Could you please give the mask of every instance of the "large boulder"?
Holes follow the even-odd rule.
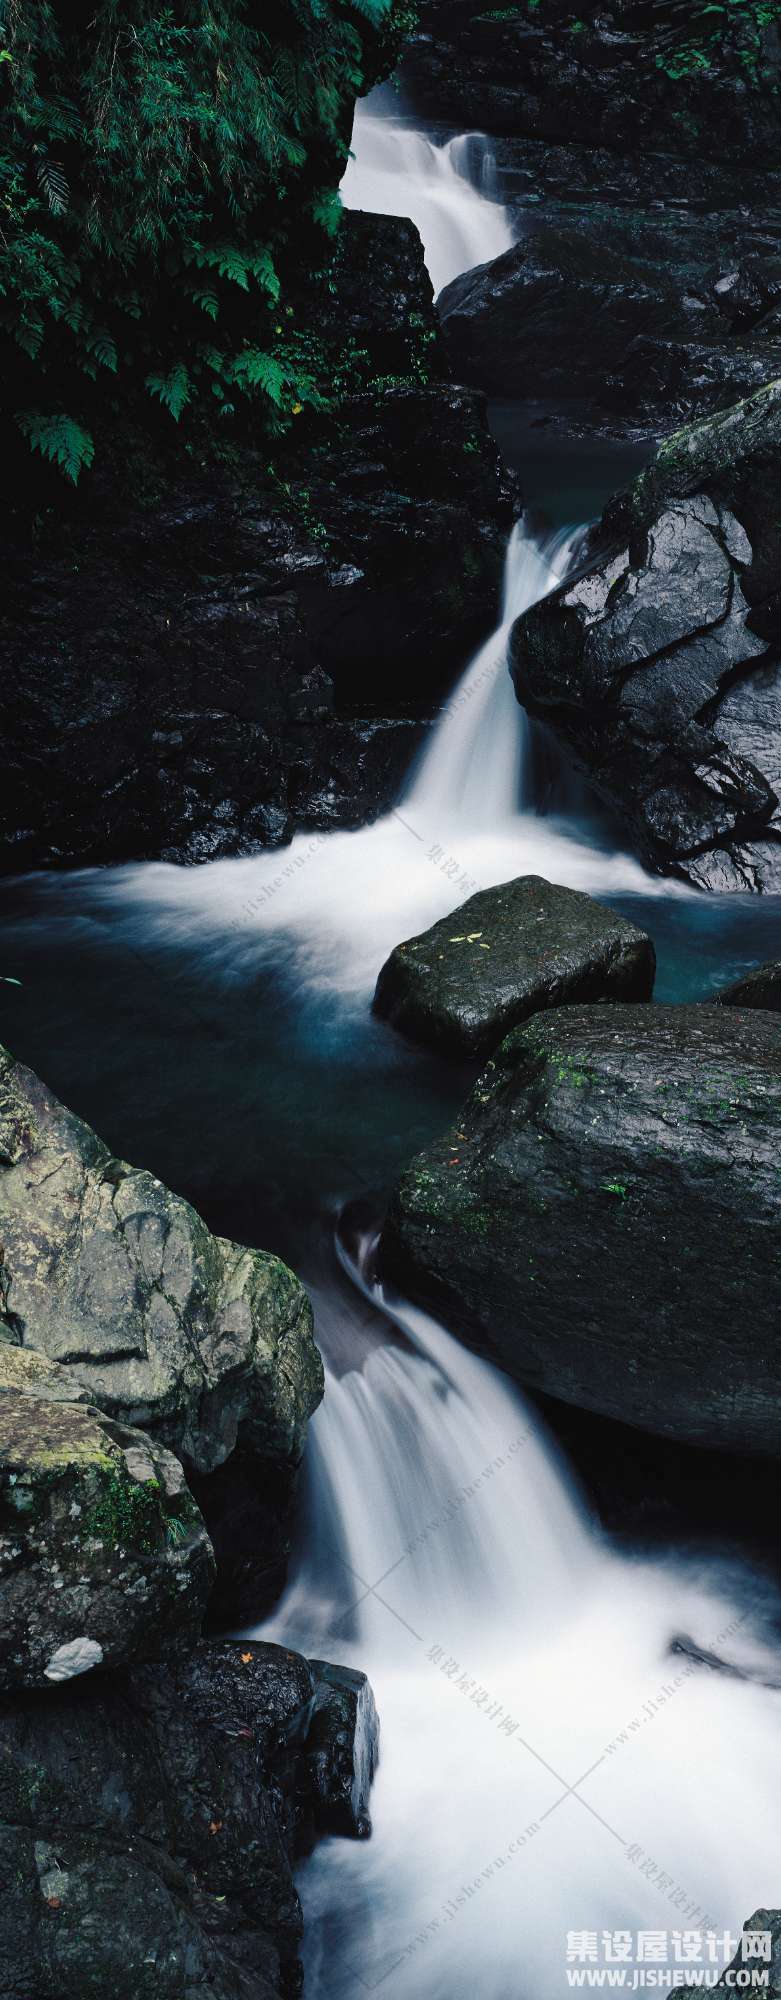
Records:
[[[381,1268],[522,1381],[552,1396],[665,1436],[775,1458],[781,1450],[781,1188],[777,1168],[781,1103],[781,1023],[773,1014],[707,1006],[606,1006],[557,1009],[512,1032],[485,1068],[452,1130],[414,1161],[396,1193],[381,1241]]]
[[[538,876],[527,876],[477,893],[426,932],[397,946],[379,973],[373,1009],[407,1035],[467,1060],[483,1058],[514,1027],[542,1009],[578,1001],[650,999],[655,975],[655,951],[650,939],[629,921],[583,893],[552,884]]]
[[[55,1683],[89,1671],[147,1657],[158,1659],[198,1639],[214,1573],[214,1558],[201,1516],[187,1488],[181,1466],[169,1451],[142,1432],[115,1424],[90,1407],[78,1381],[43,1355],[0,1342],[0,1690]]]
[[[480,394],[451,384],[419,237],[407,220],[345,214],[329,271],[302,283],[287,303],[319,359],[331,407],[300,419],[274,449],[248,418],[227,451],[216,455],[210,438],[185,447],[169,419],[155,444],[124,409],[100,443],[94,470],[71,501],[55,474],[44,534],[17,506],[5,540],[9,580],[0,615],[3,648],[15,667],[0,707],[5,747],[0,829],[0,868],[161,856],[190,862],[282,844],[298,826],[360,825],[391,804],[418,738],[421,719],[494,620],[513,502],[503,485]],[[18,502],[28,463],[22,456],[8,476]]]
[[[781,1012],[781,961],[774,960],[754,968],[744,975],[716,993],[714,997],[719,1004],[743,1008],[748,1007]]]
[[[0,1227],[5,1335],[72,1367],[96,1406],[122,1422],[145,1424],[201,1472],[209,1472],[228,1458],[240,1436],[260,1456],[299,1459],[308,1419],[322,1395],[322,1364],[312,1336],[312,1309],[301,1284],[277,1258],[212,1236],[193,1209],[150,1174],[115,1158],[94,1132],[54,1098],[42,1082],[3,1050],[0,1054]]]
[[[546,201],[541,209],[523,207],[518,217],[519,242],[500,257],[454,279],[437,301],[452,363],[460,379],[501,398],[533,399],[570,412],[580,428],[623,428],[656,436],[695,416],[745,396],[777,376],[781,357],[777,313],[781,296],[781,234],[768,222],[748,258],[745,251],[745,217],[737,210],[705,218],[677,208],[661,217],[657,206],[620,203],[591,194],[579,201]]]
[[[295,1475],[304,1445],[307,1421],[322,1396],[323,1366],[313,1338],[311,1303],[297,1278],[273,1255],[213,1236],[191,1206],[152,1175],[115,1158],[93,1130],[62,1105],[38,1078],[0,1049],[0,1326],[6,1340],[64,1365],[83,1387],[91,1404],[117,1424],[141,1426],[180,1457],[218,1547],[221,1616],[259,1615],[279,1588],[284,1569]]]
[[[781,611],[777,581],[781,539],[781,384],[775,382],[747,401],[674,436],[631,492],[609,506],[585,562],[570,581],[518,621],[512,637],[513,672],[520,700],[564,739],[603,797],[619,812],[646,862],[706,888],[770,889],[781,886],[781,668],[778,663]]]
[[[76,2000],[112,1992],[132,2000],[270,2000],[299,1991],[302,1918],[291,1865],[322,1831],[336,1831],[327,1771],[353,1764],[368,1768],[376,1753],[376,1715],[364,1676],[350,1715],[341,1715],[342,1740],[328,1749],[320,1703],[323,1672],[337,1683],[344,1670],[320,1667],[283,1648],[252,1642],[201,1644],[187,1661],[135,1669],[40,1695],[26,1692],[0,1704],[0,1866],[4,1911],[0,1949],[0,1987],[15,2000]],[[366,1830],[340,1820],[340,1831]]]

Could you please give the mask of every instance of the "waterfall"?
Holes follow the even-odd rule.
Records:
[[[379,114],[371,101],[357,105],[353,133],[353,154],[343,178],[340,194],[345,207],[410,218],[419,230],[435,295],[462,272],[502,254],[515,240],[504,208],[496,197],[495,159],[489,143],[481,134],[464,135],[440,145],[396,117]]]
[[[775,1857],[781,1826],[780,1697],[760,1680],[777,1678],[777,1660],[762,1628],[762,1589],[754,1578],[681,1561],[628,1561],[611,1553],[594,1530],[558,1452],[524,1398],[496,1369],[464,1348],[424,1313],[371,1285],[365,1243],[355,1262],[341,1254],[366,1302],[385,1317],[385,1344],[356,1347],[347,1372],[327,1371],[325,1399],[310,1428],[302,1547],[286,1595],[261,1635],[360,1666],[369,1673],[378,1698],[385,1744],[373,1797],[374,1834],[368,1844],[325,1843],[301,1870],[308,1989],[315,2000],[346,2000],[380,1988],[393,2000],[500,2000],[527,1991],[555,2000],[565,1991],[566,1933],[632,1927],[673,1932],[689,1908],[689,1929],[736,1928],[752,1908],[777,1896]],[[671,1650],[680,1633],[754,1677],[743,1680],[696,1668]],[[636,1862],[649,1857],[678,1901],[672,1904]]]
[[[456,820],[464,830],[475,834],[499,826],[521,810],[527,720],[516,698],[508,666],[508,644],[513,622],[528,608],[556,587],[567,567],[581,530],[564,529],[540,543],[530,537],[519,521],[512,531],[506,557],[500,623],[456,686],[436,726],[432,740],[411,775],[402,803],[411,816],[418,812],[427,820]]]

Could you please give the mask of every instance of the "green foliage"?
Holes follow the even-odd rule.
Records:
[[[655,58],[657,67],[673,81],[708,73],[718,64],[730,59],[752,85],[773,83],[774,69],[764,56],[764,30],[781,26],[781,0],[695,0],[695,4],[685,10],[685,15],[671,5],[669,26],[662,33],[662,46]]]
[[[33,449],[58,466],[72,482],[76,482],[83,466],[89,467],[95,454],[92,435],[67,414],[48,415],[38,410],[16,411],[16,422]]]
[[[415,11],[398,0],[143,0],[0,0],[0,91],[3,101],[3,136],[0,140],[0,313],[4,411],[36,450],[74,481],[94,457],[92,433],[111,410],[110,396],[151,398],[172,420],[229,418],[253,402],[273,435],[319,395],[312,355],[285,301],[297,269],[321,265],[341,215],[336,190],[345,161],[352,99],[391,59]]]

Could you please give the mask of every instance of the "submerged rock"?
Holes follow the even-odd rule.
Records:
[[[755,968],[714,995],[715,1000],[722,1005],[763,1009],[781,1013],[781,960],[774,960]]]
[[[92,1670],[147,1657],[159,1658],[198,1639],[214,1574],[214,1557],[201,1516],[187,1488],[181,1467],[170,1452],[142,1432],[114,1424],[89,1406],[78,1382],[41,1354],[0,1341],[0,1690],[57,1683]]]
[[[252,1642],[201,1644],[187,1661],[121,1672],[94,1683],[0,1703],[0,1840],[5,1888],[0,1964],[2,1990],[40,2000],[51,1994],[74,1996],[112,1992],[142,2000],[267,2000],[299,1991],[302,1918],[291,1863],[324,1830],[336,1830],[320,1785],[324,1757],[363,1766],[375,1752],[359,1735],[373,1727],[371,1693],[362,1675],[361,1699],[339,1725],[345,1739],[332,1749],[325,1744],[318,1695],[323,1672],[339,1679],[347,1670],[317,1667],[284,1648]]]
[[[467,1059],[484,1057],[509,1030],[540,1010],[577,1001],[650,999],[655,975],[655,951],[650,939],[629,921],[583,893],[552,884],[537,876],[528,876],[478,893],[426,932],[397,946],[380,973],[374,998],[374,1010],[406,1034]]]
[[[676,435],[632,489],[607,509],[596,539],[597,558],[517,622],[512,635],[513,672],[520,700],[568,743],[603,798],[620,813],[644,859],[655,868],[677,872],[699,887],[769,889],[781,886],[781,671],[777,656],[781,623],[777,581],[781,539],[781,384],[775,383],[746,402]]]
[[[777,1162],[781,1100],[781,1023],[770,1013],[747,1016],[719,1006],[605,1006],[558,1009],[511,1033],[486,1067],[450,1133],[414,1161],[396,1193],[381,1241],[382,1269],[521,1381],[570,1403],[675,1439],[775,1457],[781,1449],[781,1357],[778,1344],[781,1201]]]

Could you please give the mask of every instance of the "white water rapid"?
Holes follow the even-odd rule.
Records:
[[[237,976],[274,938],[286,940],[303,986],[340,995],[341,1003],[364,1009],[385,958],[398,941],[429,925],[477,890],[528,872],[595,893],[633,893],[668,897],[690,893],[646,873],[635,859],[603,844],[597,832],[581,821],[541,815],[523,796],[525,750],[529,725],[515,698],[506,660],[511,619],[554,587],[564,569],[571,536],[556,533],[541,545],[517,526],[509,541],[500,624],[456,685],[395,808],[378,822],[356,831],[297,835],[286,850],[186,870],[162,863],[127,866],[95,880],[94,898],[143,905],[146,932],[162,945],[173,936],[200,935],[206,950],[233,964]]]
[[[777,1855],[781,1824],[781,1694],[761,1681],[778,1679],[779,1663],[763,1627],[763,1591],[750,1576],[690,1560],[630,1561],[609,1552],[591,1526],[561,1458],[523,1398],[499,1372],[464,1349],[424,1313],[372,1289],[361,1271],[366,1247],[353,1274],[367,1299],[386,1308],[403,1341],[356,1353],[352,1370],[327,1376],[325,1401],[309,1432],[304,1549],[282,1604],[262,1635],[361,1666],[371,1677],[382,1720],[381,1763],[373,1794],[373,1836],[367,1845],[325,1841],[300,1874],[307,1924],[307,1991],[314,2000],[341,2000],[379,1989],[391,2000],[556,2000],[567,1992],[567,1932],[618,1931],[657,1933],[656,1960],[675,1968],[674,1932],[702,1932],[700,1965],[724,1965],[724,1933],[777,1895]],[[730,1678],[671,1650],[681,1636],[757,1679]]]
[[[342,182],[341,195],[345,207],[410,217],[419,229],[435,295],[463,271],[501,255],[515,240],[504,208],[497,196],[494,157],[490,143],[478,133],[461,136],[439,145],[397,116],[382,115],[373,102],[357,104],[353,134],[353,154]]]
[[[524,754],[528,735],[527,720],[518,705],[508,667],[508,647],[512,625],[523,611],[553,590],[566,570],[580,533],[562,529],[540,545],[517,523],[511,535],[506,561],[499,627],[478,653],[446,705],[432,741],[419,760],[401,801],[402,810],[427,821],[458,821],[474,834],[491,831],[517,815],[523,798],[528,795]]]

